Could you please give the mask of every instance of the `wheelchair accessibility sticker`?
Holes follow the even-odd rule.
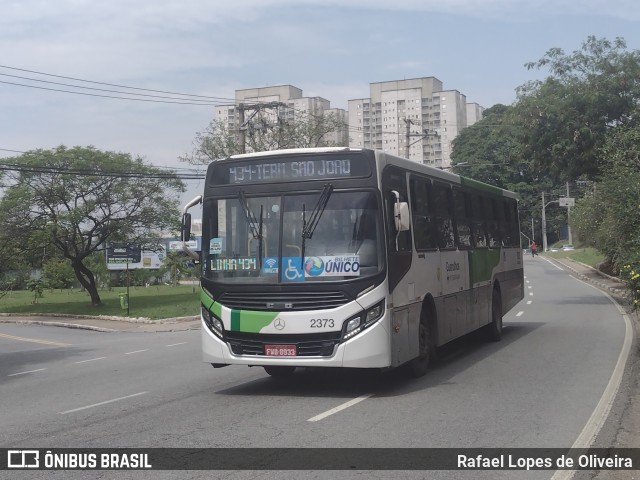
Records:
[[[360,276],[360,270],[359,255],[345,255],[343,256],[327,256],[305,257],[304,266],[301,266],[301,257],[284,257],[282,264],[282,281],[303,281],[309,278],[335,276]]]

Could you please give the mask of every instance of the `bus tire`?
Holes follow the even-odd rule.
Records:
[[[419,338],[419,356],[410,361],[408,365],[408,371],[411,377],[418,378],[424,376],[427,372],[431,364],[431,362],[435,357],[435,345],[432,328],[425,310],[423,309],[419,326],[419,330],[418,334]]]
[[[295,366],[263,366],[266,373],[273,377],[285,377],[289,376],[293,374],[296,368]]]
[[[493,290],[492,299],[492,304],[491,323],[486,328],[487,340],[495,342],[500,341],[502,336],[503,322],[501,299],[499,288],[495,287]]]

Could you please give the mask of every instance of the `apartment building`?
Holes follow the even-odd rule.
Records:
[[[477,103],[475,108],[467,107],[466,96],[456,90],[445,90],[441,81],[433,76],[421,78],[370,83],[370,98],[348,100],[348,118],[350,130],[349,146],[357,148],[373,148],[382,150],[440,168],[448,168],[451,164],[452,142],[459,132],[468,125],[468,110],[472,110],[474,124],[481,118],[483,109]]]
[[[291,85],[275,86],[235,90],[235,105],[216,106],[214,113],[214,119],[225,123],[230,131],[238,131],[241,126],[241,116],[238,108],[239,104],[250,105],[275,103],[277,106],[262,109],[253,118],[249,118],[254,111],[244,111],[245,127],[258,129],[274,126],[287,121],[306,120],[311,116],[324,116],[333,114],[346,125],[347,121],[347,113],[344,109],[336,108],[331,108],[329,100],[318,96],[314,97],[304,97],[301,89]],[[326,134],[323,138],[324,145],[348,146],[348,130],[344,129]]]

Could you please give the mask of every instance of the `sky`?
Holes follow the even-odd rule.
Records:
[[[347,109],[347,100],[369,97],[369,83],[432,76],[442,81],[445,89],[457,90],[486,108],[499,103],[510,105],[516,100],[516,88],[528,81],[546,77],[547,71],[527,70],[525,63],[540,60],[549,49],[558,47],[569,53],[579,49],[589,35],[608,39],[625,38],[629,50],[640,49],[640,3],[635,0],[245,0],[106,0],[1,0],[0,11],[0,159],[33,149],[92,145],[101,150],[127,152],[157,166],[192,168],[177,158],[191,151],[196,133],[204,130],[213,118],[214,104],[231,104],[237,89],[289,84],[302,89],[304,96],[319,96],[329,100],[332,107]],[[168,94],[149,90],[202,96],[194,104],[166,103]],[[123,89],[115,85],[139,88],[146,101],[117,98]],[[185,199],[191,199],[203,187],[200,181],[189,181]]]

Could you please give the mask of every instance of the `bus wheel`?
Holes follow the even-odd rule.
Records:
[[[417,378],[425,375],[429,369],[430,361],[433,355],[433,344],[427,318],[423,316],[420,322],[418,335],[419,337],[419,356],[410,361],[408,368],[409,373],[412,377]]]
[[[496,342],[500,340],[502,336],[503,320],[500,292],[497,288],[494,288],[492,298],[492,322],[486,327],[486,331],[488,340]]]
[[[289,376],[293,374],[296,368],[295,366],[264,366],[264,371],[271,376],[276,377],[284,377]]]

